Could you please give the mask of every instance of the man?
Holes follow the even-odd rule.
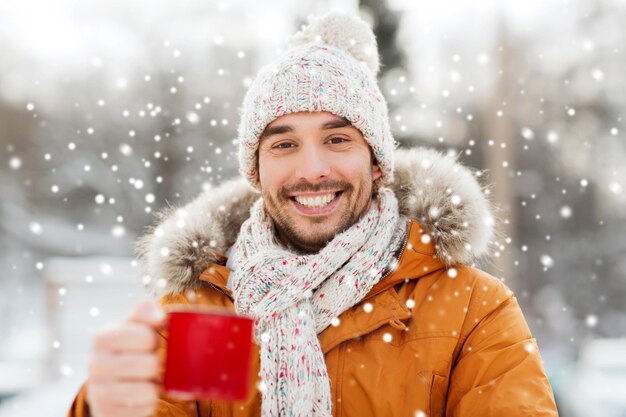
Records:
[[[554,416],[558,414],[536,345],[513,295],[499,280],[467,265],[487,251],[493,223],[488,203],[471,172],[450,158],[428,150],[395,151],[385,102],[375,80],[378,64],[374,35],[362,21],[348,16],[332,14],[314,20],[295,37],[290,49],[272,65],[261,70],[244,99],[239,135],[241,172],[262,198],[239,179],[207,192],[181,210],[165,212],[159,225],[140,241],[141,257],[152,280],[167,291],[160,304],[203,304],[224,306],[255,319],[256,351],[253,365],[259,376],[258,387],[245,402],[183,401],[158,394],[159,362],[167,348],[167,333],[162,330],[163,312],[154,304],[141,304],[126,323],[97,335],[88,380],[73,404],[69,416],[339,416]]]

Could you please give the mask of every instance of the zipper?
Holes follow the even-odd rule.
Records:
[[[209,281],[204,281],[215,290],[221,293],[227,297],[232,301],[234,302],[234,298],[223,290],[211,282]]]
[[[406,230],[405,236],[403,240],[403,244],[397,257],[394,256],[394,260],[396,261],[396,267],[399,262],[408,244],[408,239],[411,225],[411,221],[409,219],[408,224]],[[395,267],[393,268],[389,268],[389,271],[388,271],[383,275],[379,281],[381,281],[388,277],[395,269]]]

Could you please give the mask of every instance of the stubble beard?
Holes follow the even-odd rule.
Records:
[[[295,186],[281,189],[278,196],[273,196],[268,193],[262,192],[266,211],[273,220],[275,233],[279,241],[292,251],[304,255],[317,253],[322,249],[338,234],[348,229],[357,222],[368,209],[372,198],[372,185],[366,186],[368,180],[364,179],[361,187],[356,192],[353,185],[345,182],[329,182],[317,185],[301,183]],[[294,192],[315,192],[338,188],[342,189],[341,199],[348,199],[351,204],[346,205],[334,228],[318,233],[312,233],[297,226],[297,221],[280,208],[292,204],[289,195]],[[318,219],[308,219],[308,228],[314,229],[317,223],[321,225],[328,220],[322,217]],[[339,204],[346,204],[345,200]],[[369,183],[372,184],[371,177]]]

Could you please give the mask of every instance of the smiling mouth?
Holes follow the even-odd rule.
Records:
[[[336,197],[337,193],[329,193],[324,195],[312,196],[296,196],[292,198],[303,206],[310,208],[318,208],[323,207],[327,205]]]
[[[341,191],[337,192],[331,192],[314,196],[293,196],[289,198],[295,202],[303,208],[308,209],[319,209],[324,208],[331,205],[342,193]]]

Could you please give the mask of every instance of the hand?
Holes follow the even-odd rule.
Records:
[[[114,327],[99,332],[93,340],[90,364],[88,368],[87,399],[93,417],[146,417],[151,415],[156,408],[158,397],[158,386],[156,382],[159,371],[159,360],[156,350],[159,341],[156,329],[165,323],[165,313],[155,301],[143,301],[138,303],[128,320]]]

